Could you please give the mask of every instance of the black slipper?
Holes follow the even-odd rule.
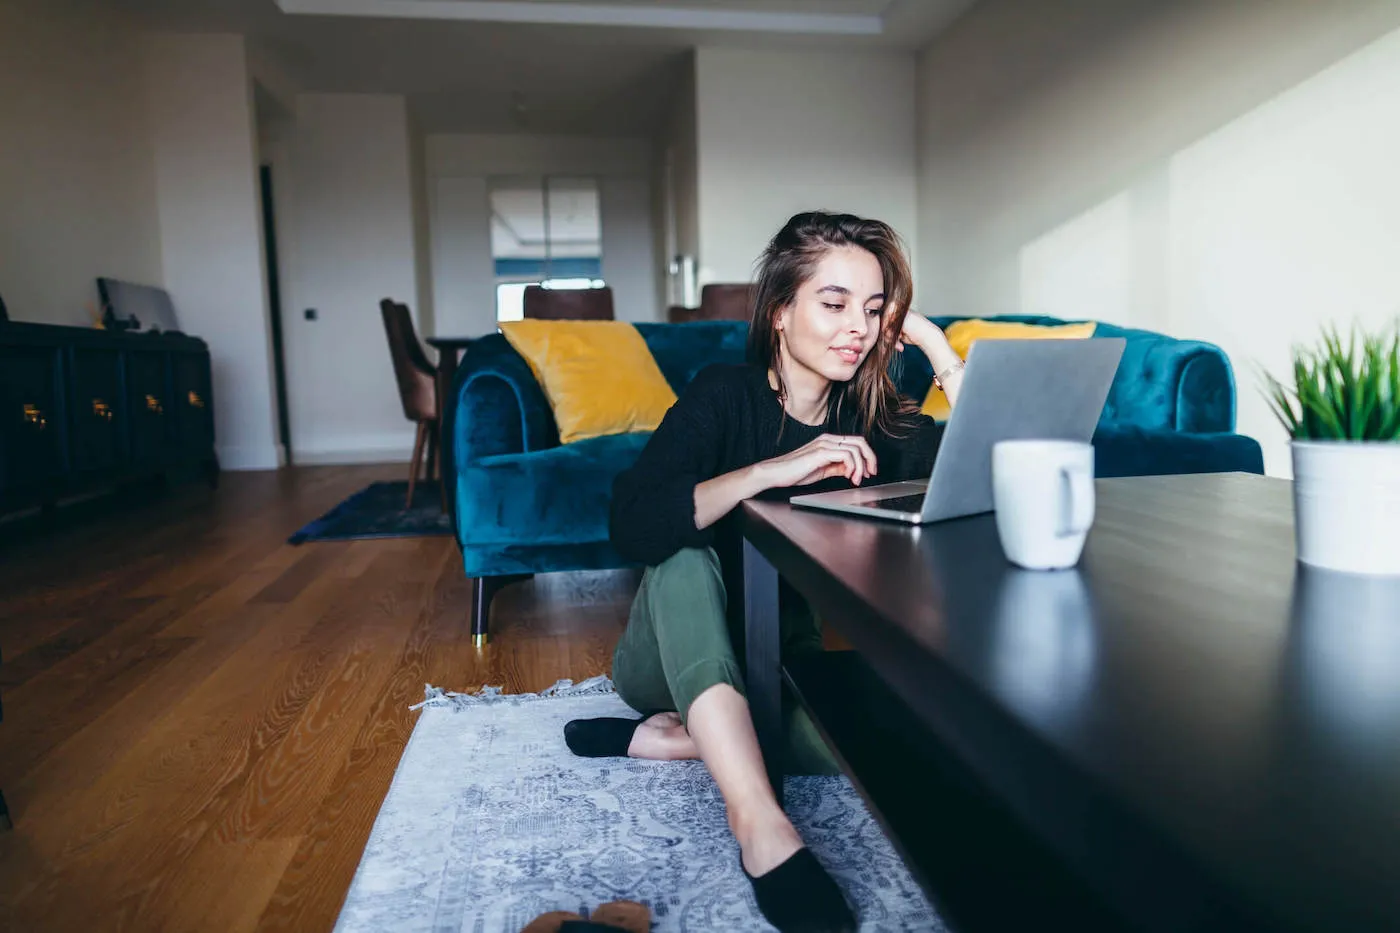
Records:
[[[633,735],[642,722],[662,711],[644,712],[641,719],[628,719],[608,717],[574,720],[565,724],[564,733],[566,744],[574,754],[583,757],[626,757]]]
[[[845,933],[856,930],[856,921],[839,888],[808,848],[803,847],[775,868],[756,878],[744,871],[752,886],[759,908],[765,919],[782,933]]]

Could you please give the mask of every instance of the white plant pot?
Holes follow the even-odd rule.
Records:
[[[1297,555],[1301,562],[1325,569],[1369,575],[1400,575],[1400,442],[1293,441],[1292,447]]]

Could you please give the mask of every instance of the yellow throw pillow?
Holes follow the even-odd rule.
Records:
[[[630,323],[614,321],[530,320],[503,323],[500,329],[513,348],[527,361],[549,399],[563,444],[598,436],[654,430],[677,399],[639,332]]]
[[[945,332],[950,344],[960,357],[967,358],[973,342],[983,339],[1082,339],[1092,337],[1096,327],[1096,322],[1089,322],[1058,325],[1035,325],[1017,322],[992,321],[980,319],[966,319],[952,323]],[[922,412],[940,421],[946,421],[952,411],[944,392],[932,385],[921,407]]]

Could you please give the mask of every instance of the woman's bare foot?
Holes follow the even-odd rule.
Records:
[[[649,717],[636,728],[627,750],[628,757],[653,760],[680,760],[695,759],[699,757],[698,751],[677,712],[662,712]]]

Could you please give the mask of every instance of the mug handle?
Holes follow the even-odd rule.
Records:
[[[1092,474],[1083,470],[1060,467],[1061,493],[1061,519],[1057,537],[1067,537],[1086,533],[1092,524],[1094,512],[1094,491]]]

